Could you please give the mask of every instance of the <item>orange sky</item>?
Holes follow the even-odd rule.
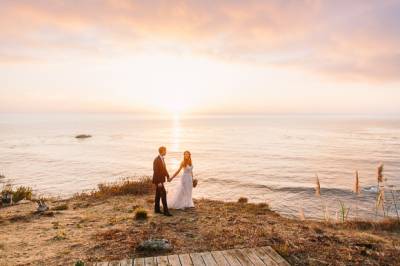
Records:
[[[316,0],[296,1],[155,1],[102,0],[96,1],[16,1],[2,0],[0,6],[0,112],[31,112],[44,111],[81,112],[127,112],[248,113],[400,113],[400,1],[320,1]]]

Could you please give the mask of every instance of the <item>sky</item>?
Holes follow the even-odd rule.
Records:
[[[0,112],[96,112],[242,114],[248,113],[267,114],[295,113],[320,114],[400,114],[400,0],[373,0],[333,1],[323,0],[199,1],[71,0],[0,0]]]

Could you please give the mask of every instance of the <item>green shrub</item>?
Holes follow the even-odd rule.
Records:
[[[32,188],[28,187],[21,186],[19,187],[15,190],[13,189],[11,184],[7,184],[3,189],[0,194],[3,196],[7,194],[12,194],[12,198],[13,202],[18,202],[24,199],[31,200],[32,198]]]
[[[142,208],[138,208],[135,213],[135,219],[138,220],[144,220],[148,218],[148,214],[146,209]]]
[[[78,260],[75,264],[75,266],[84,266],[85,264],[82,260]]]

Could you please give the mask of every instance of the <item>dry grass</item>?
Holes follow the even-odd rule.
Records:
[[[355,178],[353,191],[356,195],[360,195],[361,190],[360,187],[359,178],[359,174],[358,169],[355,173]]]
[[[315,186],[315,195],[319,197],[320,195],[321,197],[321,189],[319,177],[316,173]]]
[[[2,238],[0,249],[0,264],[16,265],[73,265],[78,259],[87,262],[119,260],[133,256],[154,255],[163,255],[158,253],[150,254],[139,253],[136,249],[141,242],[155,237],[168,239],[174,247],[172,253],[184,253],[235,248],[253,247],[270,245],[293,265],[389,265],[400,264],[399,250],[400,246],[400,226],[397,221],[388,219],[377,223],[368,221],[346,221],[342,223],[307,221],[285,218],[270,210],[268,203],[250,204],[245,197],[238,202],[226,202],[207,200],[195,200],[196,208],[183,211],[172,210],[174,217],[153,214],[153,186],[149,177],[137,181],[127,180],[100,186],[98,190],[77,196],[63,202],[53,201],[48,202],[52,210],[59,209],[64,211],[55,211],[42,215],[35,213],[36,203],[10,207],[0,210],[0,234]],[[147,219],[136,220],[134,216],[146,214]]]
[[[69,205],[67,203],[63,203],[63,204],[58,205],[52,208],[52,210],[57,211],[62,211],[67,210],[69,209]]]
[[[238,203],[244,203],[242,204],[247,203],[248,203],[248,198],[244,197],[240,197],[238,200]]]
[[[332,265],[342,264],[387,265],[400,263],[398,253],[400,246],[400,238],[399,225],[390,219],[378,223],[357,221],[334,224],[325,222],[301,221],[282,217],[269,209],[267,204],[258,204],[214,201],[204,199],[195,201],[196,208],[183,211],[172,210],[173,217],[152,214],[153,204],[151,195],[134,196],[124,195],[105,198],[90,198],[90,205],[86,204],[87,199],[79,198],[70,199],[68,204],[75,207],[62,212],[54,212],[53,216],[33,215],[35,203],[3,209],[0,219],[3,251],[0,248],[0,265],[4,260],[14,264],[34,265],[47,263],[51,265],[60,264],[71,265],[79,259],[88,262],[123,259],[135,255],[162,255],[157,253],[151,254],[137,253],[136,248],[143,241],[155,237],[168,239],[175,249],[170,253],[184,253],[270,245],[289,261],[292,265],[320,265],[326,263]],[[141,208],[147,211],[148,216],[147,220],[135,220],[135,212]],[[17,215],[30,219],[12,219]],[[49,202],[49,205],[60,204]]]
[[[6,184],[0,193],[0,196],[5,194],[8,193],[12,194],[12,199],[14,203],[18,202],[24,199],[31,200],[32,198],[32,188],[30,187],[20,186],[17,188],[15,190],[11,184]]]
[[[150,177],[141,177],[143,178],[136,179],[126,178],[116,182],[99,184],[98,189],[87,193],[76,194],[74,198],[89,198],[87,197],[96,198],[105,198],[113,196],[128,195],[143,195],[153,193],[155,190],[154,185]]]
[[[333,227],[338,228],[342,228],[358,230],[365,230],[382,231],[386,231],[400,233],[400,223],[398,220],[390,218],[384,218],[386,219],[380,221],[374,222],[376,221],[356,220],[349,220],[342,224],[332,224]]]

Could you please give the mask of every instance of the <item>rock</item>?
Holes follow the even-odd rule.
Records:
[[[81,134],[74,137],[78,139],[84,139],[93,137],[91,135]]]
[[[2,206],[8,206],[13,205],[13,194],[9,191],[5,191],[4,193],[3,191],[1,195],[0,193],[0,197]]]
[[[166,251],[164,252],[172,251],[172,246],[168,240],[164,239],[154,239],[152,240],[148,240],[141,243],[137,248],[138,251],[147,252],[153,252],[155,251],[160,252]]]
[[[37,212],[42,213],[47,211],[48,209],[49,211],[49,208],[44,201],[40,200],[37,202],[38,204]]]
[[[28,204],[32,202],[32,201],[24,199],[24,200],[19,201],[16,203],[15,204],[17,205]]]

